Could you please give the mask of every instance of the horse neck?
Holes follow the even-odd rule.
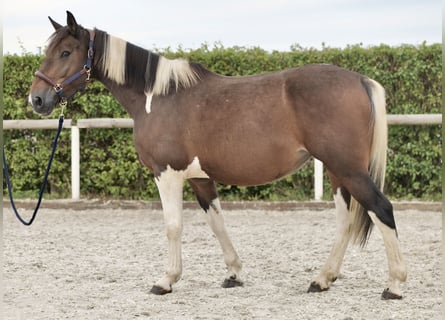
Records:
[[[92,71],[92,76],[103,84],[130,115],[133,119],[137,113],[138,104],[138,100],[140,100],[143,106],[144,97],[144,93],[136,88],[128,85],[124,82],[120,83],[111,77],[107,73],[104,69],[105,50],[105,41],[109,36],[106,32],[95,29],[96,34],[94,50],[95,54],[94,65]],[[120,59],[112,57],[117,61]]]
[[[170,60],[118,38],[109,35],[105,32],[96,30],[95,52],[95,64],[93,72],[93,76],[103,83],[119,102],[130,114],[134,118],[140,110],[144,110],[147,96],[163,96],[173,94],[180,88],[186,89],[195,85],[212,72],[197,64],[181,59]]]
[[[145,98],[144,94],[124,85],[119,85],[114,82],[108,78],[97,79],[105,86],[124,109],[128,112],[130,116],[134,119],[140,111],[144,109]]]

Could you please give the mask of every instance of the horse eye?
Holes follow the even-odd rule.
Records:
[[[71,54],[70,53],[69,51],[63,51],[61,55],[61,58],[66,57],[67,57]]]

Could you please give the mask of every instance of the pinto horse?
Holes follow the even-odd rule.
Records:
[[[327,169],[334,193],[337,218],[334,244],[327,260],[319,274],[309,286],[308,292],[326,291],[337,278],[349,241],[365,244],[374,224],[380,229],[385,245],[389,269],[388,285],[382,294],[382,299],[399,299],[403,296],[399,285],[406,280],[406,269],[400,248],[391,202],[382,193],[386,165],[387,131],[384,88],[375,81],[362,75],[331,65],[309,65],[266,74],[240,77],[228,77],[215,74],[199,64],[180,59],[171,60],[96,29],[90,30],[78,25],[73,15],[67,11],[67,26],[63,26],[49,18],[55,30],[50,39],[45,58],[33,82],[29,99],[35,111],[43,115],[50,114],[58,102],[66,102],[92,78],[102,82],[134,120],[134,143],[141,163],[153,171],[162,204],[168,242],[168,272],[150,289],[153,294],[169,294],[182,273],[181,236],[183,227],[182,206],[184,180],[189,182],[206,217],[222,248],[227,271],[223,287],[242,286],[240,259],[227,233],[215,183],[245,186],[265,184],[292,173],[312,157],[321,160]]]

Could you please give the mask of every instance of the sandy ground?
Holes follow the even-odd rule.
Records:
[[[441,260],[442,218],[440,212],[407,210],[397,212],[396,216],[402,248],[408,264],[408,282],[403,286],[404,299],[400,301],[382,301],[379,296],[386,285],[387,271],[386,257],[380,233],[375,230],[366,248],[350,246],[346,255],[341,276],[329,291],[319,294],[309,294],[305,291],[327,257],[334,238],[334,210],[263,211],[255,210],[225,211],[227,227],[244,265],[243,275],[246,286],[240,288],[224,289],[220,287],[226,272],[219,245],[205,222],[204,213],[198,210],[185,210],[183,245],[184,270],[182,280],[175,285],[172,295],[156,296],[149,293],[150,288],[165,270],[167,258],[167,246],[161,210],[89,210],[85,211],[42,209],[32,227],[21,226],[9,209],[4,209],[4,319],[248,319],[441,319],[442,290],[441,277]]]

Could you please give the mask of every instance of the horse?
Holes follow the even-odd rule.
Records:
[[[151,293],[161,295],[172,292],[172,286],[180,280],[182,271],[181,236],[183,228],[183,185],[187,179],[210,226],[221,246],[227,271],[222,287],[227,288],[243,286],[241,275],[242,264],[225,227],[222,210],[215,183],[243,186],[267,184],[294,172],[313,157],[322,161],[327,171],[333,191],[336,214],[336,231],[333,245],[327,260],[311,283],[307,292],[327,291],[339,275],[344,254],[350,242],[365,245],[375,224],[380,230],[386,250],[389,273],[387,285],[381,295],[381,299],[402,299],[401,284],[406,281],[407,271],[401,251],[391,202],[383,194],[386,163],[387,133],[385,90],[378,82],[358,73],[329,64],[315,64],[252,76],[224,76],[216,74],[200,64],[181,59],[169,59],[159,54],[142,48],[98,29],[87,29],[78,24],[73,14],[67,11],[67,25],[63,26],[48,17],[55,31],[50,38],[43,62],[32,83],[29,99],[34,111],[42,115],[50,115],[58,102],[66,104],[78,90],[83,90],[91,78],[102,82],[134,120],[133,138],[139,161],[153,172],[162,205],[168,243],[168,265],[166,273],[151,287]]]

